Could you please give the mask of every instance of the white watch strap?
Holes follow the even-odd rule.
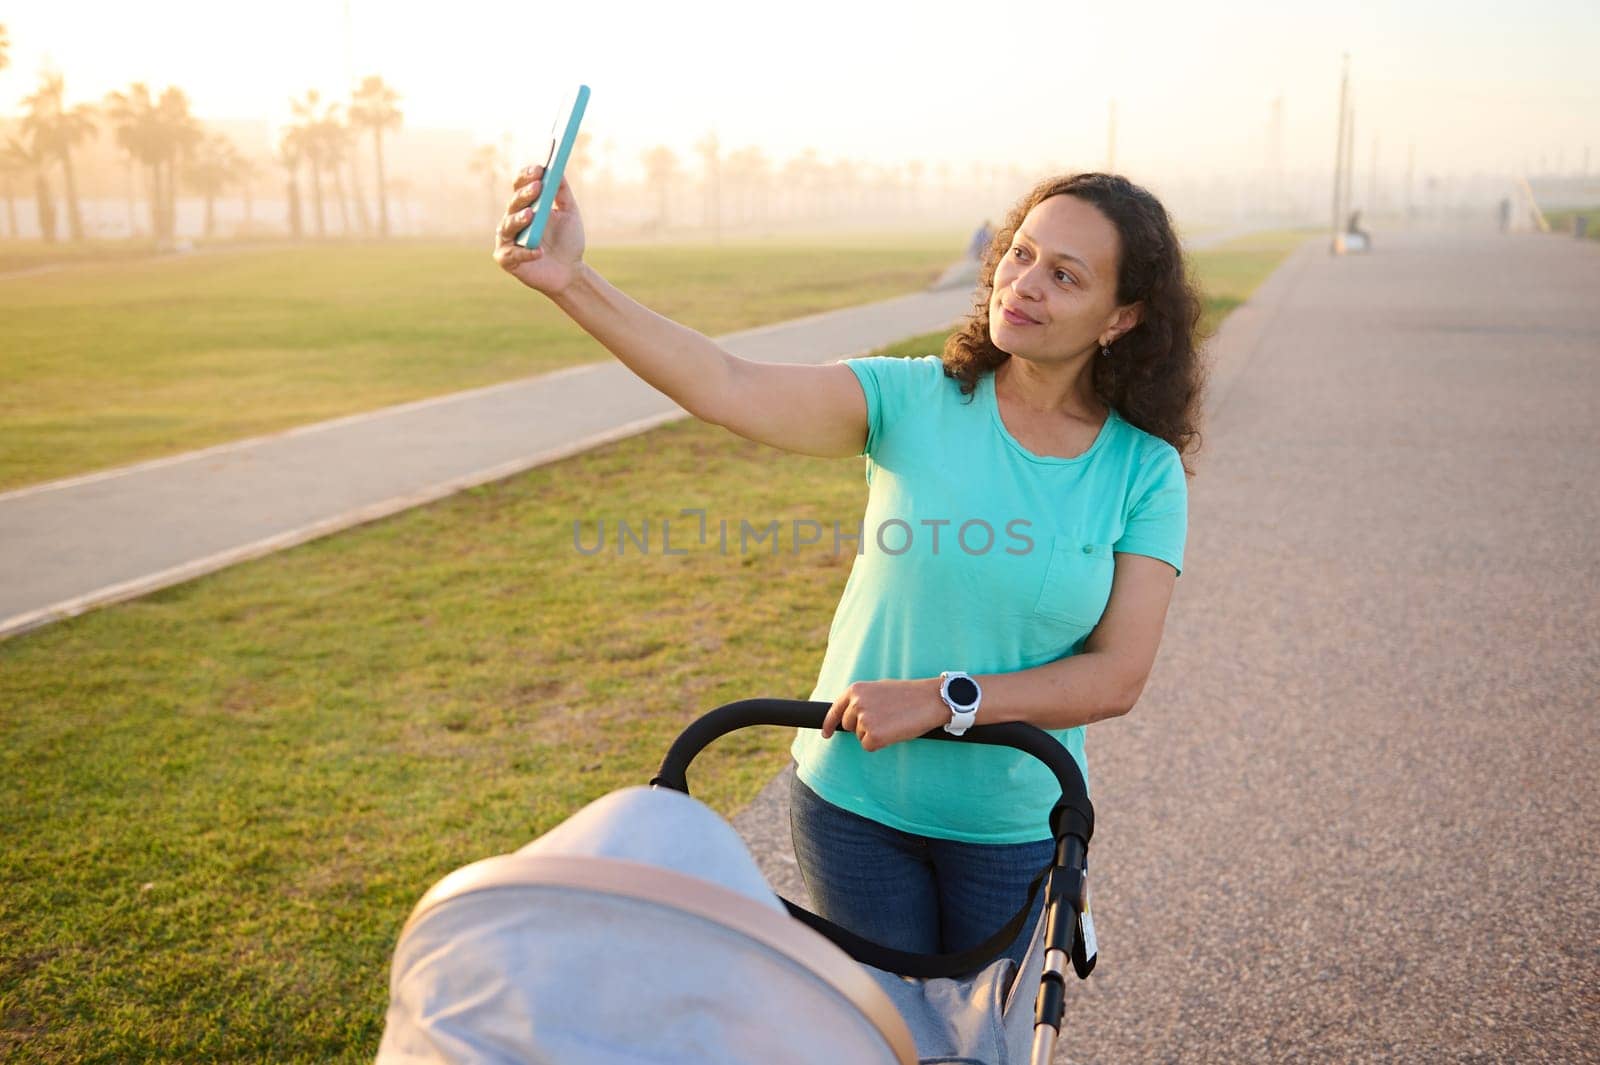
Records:
[[[977,714],[976,710],[965,712],[959,712],[952,710],[951,720],[942,726],[947,733],[956,736],[961,736],[974,725]]]
[[[962,672],[945,671],[940,676],[941,686],[940,693],[942,698],[951,712],[951,719],[941,727],[948,733],[955,736],[961,736],[974,725],[978,710],[981,706],[982,694],[981,689],[970,675]],[[971,709],[966,711],[958,710],[945,691],[948,680],[953,676],[964,677],[972,683],[977,692],[977,701]]]

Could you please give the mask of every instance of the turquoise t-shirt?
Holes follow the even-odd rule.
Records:
[[[846,360],[864,388],[868,411],[866,479],[870,485],[860,547],[830,629],[827,648],[812,700],[833,701],[854,681],[927,678],[952,669],[978,674],[1022,671],[1079,652],[1103,612],[1111,590],[1115,551],[1153,556],[1181,571],[1187,524],[1187,487],[1179,455],[1171,445],[1110,414],[1089,451],[1070,459],[1034,455],[1013,438],[998,415],[992,373],[981,378],[973,395],[964,397],[936,355],[920,358],[874,357]],[[1049,770],[1029,756],[1007,749],[915,739],[868,754],[848,732],[823,740],[815,730],[800,730],[792,747],[801,780],[830,803],[904,831],[926,836],[986,843],[1016,843],[1048,838],[1048,812],[1059,793]],[[1082,727],[1054,732],[1086,771]]]

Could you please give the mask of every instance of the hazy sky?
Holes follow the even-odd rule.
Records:
[[[1600,3],[1590,0],[1317,3],[1285,2],[1012,3],[980,16],[978,3],[813,0],[784,6],[745,2],[616,2],[289,0],[247,6],[222,0],[150,0],[144,3],[24,0],[0,13],[11,40],[12,65],[0,74],[0,110],[11,114],[48,65],[65,73],[69,99],[93,101],[136,80],[183,87],[200,117],[288,119],[288,98],[312,87],[341,98],[352,77],[378,71],[402,93],[407,125],[465,128],[484,140],[514,139],[514,154],[525,158],[547,134],[552,110],[563,92],[581,79],[594,90],[586,126],[600,141],[615,140],[618,165],[632,165],[649,144],[666,143],[685,157],[712,126],[726,148],[755,142],[779,160],[811,145],[828,158],[1101,166],[1105,162],[1108,103],[1116,99],[1119,169],[1132,173],[1252,172],[1262,166],[1272,99],[1283,96],[1285,154],[1290,170],[1331,166],[1341,51],[1351,52],[1359,170],[1365,173],[1375,134],[1381,168],[1398,173],[1413,142],[1419,173],[1582,165],[1586,145],[1600,171]]]

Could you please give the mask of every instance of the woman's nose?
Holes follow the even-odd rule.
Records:
[[[1023,270],[1013,281],[1012,288],[1020,296],[1030,299],[1039,299],[1042,293],[1041,281],[1037,273],[1039,266],[1033,265]]]

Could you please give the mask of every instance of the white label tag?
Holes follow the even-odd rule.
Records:
[[[1084,955],[1086,959],[1093,960],[1097,955],[1098,950],[1091,910],[1086,899],[1081,919],[1081,925],[1084,944]]]

